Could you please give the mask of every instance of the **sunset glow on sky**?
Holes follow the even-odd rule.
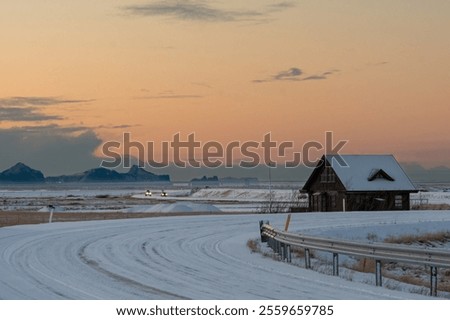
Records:
[[[124,132],[130,132],[134,140],[159,142],[170,140],[178,132],[184,137],[193,132],[200,141],[261,141],[268,131],[276,141],[292,141],[300,147],[309,140],[323,141],[326,131],[333,131],[335,139],[349,140],[344,153],[393,153],[400,162],[416,162],[426,166],[450,165],[450,2],[445,0],[425,1],[414,0],[344,1],[307,0],[303,1],[236,0],[226,1],[125,0],[97,1],[3,0],[0,13],[1,69],[0,104],[0,170],[19,161],[27,162],[49,173],[70,173],[92,167],[103,143],[110,140],[121,140]],[[54,167],[57,159],[64,162],[67,167]]]

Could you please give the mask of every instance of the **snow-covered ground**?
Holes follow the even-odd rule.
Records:
[[[414,194],[411,194],[411,200],[426,204],[449,204],[450,206],[450,192],[446,191],[446,192],[441,191],[425,192],[421,192],[423,191]]]
[[[411,294],[407,285],[396,285],[396,291],[373,286],[374,278],[371,274],[359,274],[344,269],[340,278],[331,276],[273,260],[260,254],[250,252],[246,245],[247,240],[259,238],[258,221],[264,218],[280,229],[284,226],[286,214],[268,215],[249,214],[256,212],[270,200],[285,203],[293,201],[299,190],[292,187],[273,189],[271,195],[266,187],[238,188],[216,188],[192,189],[188,186],[153,186],[132,184],[109,187],[98,185],[61,187],[53,186],[3,188],[0,192],[0,210],[48,211],[48,204],[54,205],[59,213],[108,211],[121,212],[209,212],[211,216],[171,217],[131,220],[61,223],[0,228],[0,299],[175,299],[180,298],[209,299],[423,299],[427,296]],[[290,231],[336,238],[342,238],[360,241],[380,241],[387,236],[450,230],[450,211],[411,211],[405,212],[300,213],[293,215]],[[450,193],[441,187],[414,194],[410,197],[429,204],[450,204]],[[324,253],[317,256],[322,270],[326,271],[328,254]],[[223,215],[224,212],[248,212],[248,215]],[[151,197],[144,196],[148,187],[153,192]],[[166,197],[161,196],[162,187],[167,193]],[[342,257],[340,261],[344,263],[349,259]]]
[[[149,206],[165,202],[169,203],[186,201],[198,203],[206,203],[214,205],[224,212],[234,212],[238,211],[252,213],[264,211],[270,201],[278,205],[274,206],[287,209],[290,204],[296,206],[307,202],[306,195],[300,194],[298,188],[289,185],[282,188],[274,188],[270,193],[268,187],[235,188],[225,187],[194,189],[186,185],[150,186],[146,184],[108,184],[94,184],[92,185],[74,185],[62,186],[52,185],[28,186],[0,189],[0,211],[33,211],[44,210],[50,204],[58,208],[58,212],[72,212],[79,211],[88,212],[93,211],[136,212],[140,208],[146,211],[151,210]],[[411,194],[411,205],[430,204],[434,205],[443,204],[450,205],[450,192],[445,192],[447,185],[432,188],[433,191],[423,191]],[[146,196],[145,194],[146,190],[151,190],[152,196]],[[162,189],[166,192],[167,196],[161,196]]]
[[[182,202],[168,203],[160,203],[155,205],[151,205],[137,206],[127,209],[126,212],[151,213],[180,213],[203,212],[207,212],[211,213],[218,212],[222,211],[216,206],[210,204],[194,203],[187,201]]]
[[[222,215],[170,217],[106,221],[59,223],[36,225],[28,225],[0,228],[0,299],[321,299],[427,299],[427,296],[392,290],[328,275],[270,259],[250,251],[245,242],[259,237],[258,223],[260,219],[268,220],[276,227],[281,228],[286,218],[285,214],[262,215],[250,214],[246,215]],[[302,213],[293,214],[290,231],[339,235],[351,235],[355,229],[355,237],[371,232],[387,229],[394,233],[421,228],[427,231],[450,227],[450,211],[411,211],[403,212]]]
[[[274,189],[271,193],[265,188],[218,188],[192,189],[187,186],[163,188],[155,186],[151,188],[145,185],[126,187],[117,186],[113,189],[109,189],[108,186],[95,185],[90,187],[74,189],[74,187],[57,189],[52,188],[8,189],[0,190],[0,197],[3,201],[0,205],[0,211],[45,211],[47,206],[51,204],[57,208],[54,212],[90,212],[100,210],[104,211],[125,212],[154,212],[161,209],[160,203],[186,202],[205,203],[216,205],[221,211],[230,212],[245,212],[252,213],[257,212],[270,201],[280,203],[290,203],[294,200],[292,196],[298,196],[298,190],[292,189]],[[214,210],[210,210],[205,207],[199,210],[209,212]],[[146,195],[147,190],[152,192],[151,196]],[[165,196],[160,195],[164,189]],[[300,200],[305,201],[306,197]]]

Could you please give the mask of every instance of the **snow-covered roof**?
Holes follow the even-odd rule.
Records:
[[[416,189],[393,155],[328,155],[324,157],[331,166],[347,191],[411,191],[415,191]],[[346,166],[338,161],[338,156],[348,165]]]

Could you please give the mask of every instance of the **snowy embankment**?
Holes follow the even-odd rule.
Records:
[[[258,223],[260,219],[269,220],[275,227],[282,228],[287,215],[254,215],[230,215],[155,218],[147,219],[62,223],[8,227],[0,229],[0,299],[426,299],[426,296],[396,291],[322,274],[270,259],[258,254],[252,254],[246,245],[247,240],[259,237]],[[349,234],[353,228],[420,224],[426,222],[440,222],[442,226],[449,225],[450,211],[413,211],[404,212],[305,213],[293,215],[290,230],[297,232],[307,232],[347,228]]]
[[[160,203],[155,205],[151,205],[135,206],[125,210],[125,212],[130,213],[134,212],[143,213],[182,213],[203,212],[207,212],[211,213],[216,212],[222,212],[219,208],[215,206],[210,204],[194,203],[187,201],[182,202],[168,203]]]
[[[140,194],[134,194],[133,198],[149,199],[168,200],[174,200],[207,201],[214,201],[219,202],[223,201],[230,202],[252,202],[250,203],[259,202],[275,201],[284,202],[291,202],[297,190],[285,189],[274,189],[270,192],[266,189],[236,188],[203,188],[192,192],[189,190],[167,190],[167,196],[161,197],[160,192],[153,192],[153,196],[146,197],[144,192]]]
[[[449,204],[450,206],[450,192],[435,191],[433,192],[420,192],[411,194],[411,200],[416,201],[427,204]]]
[[[226,201],[259,202],[266,202],[271,200],[274,201],[291,201],[294,194],[293,190],[288,190],[282,189],[272,190],[271,194],[268,189],[241,189],[235,188],[231,189],[223,188],[205,188],[198,191],[192,194],[191,198],[201,200]]]

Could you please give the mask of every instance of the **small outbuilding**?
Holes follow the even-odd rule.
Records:
[[[309,211],[364,211],[387,210],[410,210],[410,193],[418,191],[396,160],[392,155],[323,155],[302,189],[302,192],[308,193]]]

